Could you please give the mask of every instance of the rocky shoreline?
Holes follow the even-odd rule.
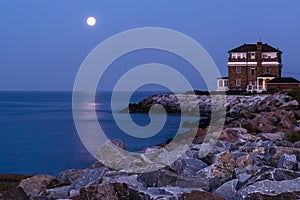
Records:
[[[218,142],[207,155],[203,156],[201,149],[212,144],[203,142],[209,128],[203,125],[199,127],[198,122],[190,124],[191,128],[190,132],[186,133],[177,144],[179,146],[186,136],[192,133],[196,135],[193,142],[185,153],[180,158],[170,165],[155,171],[144,173],[134,173],[112,169],[98,162],[86,169],[72,169],[61,172],[58,177],[46,175],[38,175],[24,179],[14,188],[3,193],[0,199],[35,200],[69,199],[76,200],[82,199],[125,200],[156,200],[160,199],[177,200],[221,200],[228,199],[232,200],[245,199],[300,199],[300,114],[298,102],[283,94],[275,94],[271,95],[241,96],[227,96],[225,108],[227,112],[224,129],[212,133],[219,137]],[[191,113],[198,106],[203,113],[210,113],[210,96],[180,95],[180,102],[184,102],[184,106],[178,106],[178,100],[171,95],[153,95],[136,104],[131,104],[128,109],[131,112],[148,112],[151,105],[160,104],[169,112],[174,114],[182,112],[181,108],[186,109]],[[163,145],[147,148],[144,152],[154,152],[159,150]],[[119,147],[126,148],[122,141],[114,141]],[[145,158],[143,162],[152,162]]]

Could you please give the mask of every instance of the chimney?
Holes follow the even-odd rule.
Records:
[[[261,41],[258,41],[257,44],[257,75],[259,75],[259,76],[263,74],[262,63],[262,47],[263,45]]]
[[[257,49],[258,53],[262,53],[262,43],[263,42],[259,41],[257,43]]]

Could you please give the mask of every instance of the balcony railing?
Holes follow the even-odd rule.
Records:
[[[255,92],[260,93],[266,91],[267,91],[266,87],[263,87],[263,85],[257,85],[259,86],[255,85],[248,85],[247,88],[247,92]]]

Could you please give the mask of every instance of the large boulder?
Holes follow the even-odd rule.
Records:
[[[79,178],[83,171],[84,170],[78,169],[79,170],[73,169],[69,169],[64,171],[59,174],[58,179],[61,185],[70,185],[76,180]]]
[[[39,193],[44,190],[57,184],[58,182],[58,180],[54,177],[53,176],[40,174],[41,175],[36,175],[30,178],[25,179],[21,181],[18,187],[22,188],[28,197]]]
[[[266,199],[279,200],[286,199],[295,200],[300,198],[300,178],[298,178],[293,180],[277,181],[264,180],[253,184],[239,191],[240,197],[240,199],[248,200],[259,199]]]
[[[209,169],[210,176],[214,176],[219,178],[223,181],[225,181],[231,178],[235,167],[235,162],[232,153],[228,152],[223,152],[216,155],[214,163],[210,166],[209,165],[210,171]]]
[[[292,155],[287,154],[283,154],[279,159],[277,166],[279,168],[281,168],[293,170],[297,170],[298,168],[298,164],[296,156],[292,154]]]
[[[256,132],[263,132],[268,133],[273,132],[275,128],[269,118],[268,118],[262,114],[257,114],[255,118],[252,121],[252,122],[255,126],[257,130]]]
[[[108,170],[107,168],[103,167],[104,168],[87,169],[83,170],[78,179],[75,180],[71,185],[70,190],[79,190],[80,188],[88,186],[93,184],[102,183],[102,179],[104,175]]]
[[[236,179],[234,179],[225,183],[214,191],[213,193],[219,196],[226,198],[226,199],[235,200],[237,199],[237,189],[236,191],[238,180]]]

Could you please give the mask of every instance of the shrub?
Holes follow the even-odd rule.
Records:
[[[296,132],[288,134],[288,136],[287,134],[285,138],[288,142],[289,141],[293,143],[294,143],[300,140],[300,131],[296,131]]]
[[[287,91],[286,90],[286,94],[292,98],[292,100],[297,100],[300,104],[300,88],[296,88],[298,89],[294,89]]]

